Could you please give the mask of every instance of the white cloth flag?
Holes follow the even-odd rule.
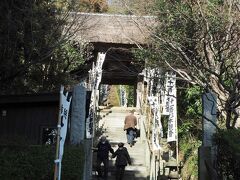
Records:
[[[159,135],[157,129],[153,127],[152,130],[152,143],[154,152],[156,150],[162,149],[161,148],[159,142]]]
[[[155,117],[158,124],[159,128],[160,137],[163,138],[163,129],[161,121],[161,116],[160,109],[159,105],[156,110],[156,114]]]
[[[91,79],[93,84],[92,85],[91,99],[90,104],[88,117],[86,119],[86,138],[92,138],[93,136],[94,120],[96,104],[96,98],[98,91],[99,86],[101,82],[102,76],[102,67],[105,59],[106,53],[98,53],[97,62],[96,61],[96,66],[93,65],[92,69],[93,70],[89,72],[93,73],[88,75],[93,79]]]
[[[168,73],[166,73],[165,84],[163,94],[163,100],[162,105],[163,103],[163,109],[162,114],[165,115],[169,115],[169,103],[170,99],[169,94],[169,88],[171,87],[169,83],[171,79],[171,75]]]
[[[153,117],[152,134],[152,138],[153,150],[159,150],[160,148],[160,143],[159,145],[160,139],[160,137],[163,137],[163,131],[160,116],[160,109],[158,97],[154,96],[149,96],[148,99],[151,109],[153,113]]]
[[[67,132],[68,122],[69,109],[71,101],[71,97],[68,101],[67,97],[68,99],[68,94],[67,92],[65,96],[62,92],[61,95],[61,124],[60,139],[60,143],[59,156],[61,160],[62,158],[64,146],[65,141]]]
[[[58,177],[57,175],[58,180],[62,179],[61,178],[61,164],[63,155],[64,145],[66,137],[68,124],[68,117],[71,100],[71,96],[68,100],[68,91],[65,96],[63,92],[65,87],[61,86],[60,95],[60,103],[61,101],[60,108],[60,112],[61,124],[58,124],[58,128],[60,128],[60,136],[58,158],[55,162],[58,162]]]
[[[176,92],[176,74],[174,73],[173,73],[169,74],[166,84],[168,86],[166,87],[168,91],[167,92],[166,97],[167,95],[168,105],[167,109],[169,113],[168,127],[168,131],[167,142],[176,141],[177,141],[177,109]]]
[[[86,120],[86,138],[92,138],[93,134],[92,135],[93,132],[93,128],[92,130],[93,127],[93,123],[92,125],[93,119],[93,111],[92,113],[93,110],[92,109],[94,108],[90,107],[89,110],[89,114]]]
[[[95,89],[98,89],[102,78],[102,68],[105,58],[106,54],[104,53],[98,53],[96,68],[96,73],[97,71],[96,76],[96,85]]]

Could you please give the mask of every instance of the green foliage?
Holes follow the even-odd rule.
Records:
[[[168,68],[165,63],[165,60],[172,65],[174,65],[174,68],[181,68],[183,65],[181,59],[181,55],[177,52],[176,54],[170,46],[164,41],[172,42],[177,45],[180,45],[184,52],[187,51],[188,55],[191,56],[195,55],[195,43],[196,45],[195,38],[200,35],[197,33],[197,29],[201,28],[201,26],[192,20],[191,20],[193,15],[192,12],[192,8],[189,3],[185,3],[181,1],[171,1],[157,0],[156,3],[155,10],[159,18],[159,26],[156,27],[156,33],[155,31],[156,36],[164,40],[162,41],[157,38],[153,38],[153,44],[151,48],[155,53],[158,58],[151,63],[158,64],[162,66],[164,63],[163,67]]]
[[[240,175],[240,140],[239,142],[240,136],[240,130],[238,129],[229,129],[227,130],[219,130],[215,136],[214,140],[217,147],[217,169],[219,174],[222,179],[239,179]]]
[[[76,78],[72,77],[71,72],[80,69],[84,63],[87,58],[91,57],[91,54],[89,53],[91,46],[85,43],[80,43],[72,41],[68,41],[56,48],[51,56],[48,61],[42,63],[36,64],[29,70],[28,77],[25,81],[25,85],[33,91],[36,92],[40,92],[57,90],[61,84],[66,85],[70,85],[76,83]]]
[[[133,107],[134,105],[134,86],[132,86],[126,85],[125,88],[126,88],[127,96],[128,107]]]
[[[199,117],[199,113],[200,115],[202,110],[201,101],[201,88],[198,86],[189,86],[183,83],[179,83],[184,87],[178,91],[178,96],[180,100],[178,100],[178,118],[179,116],[178,130],[179,142],[180,154],[182,154],[182,160],[184,163],[184,167],[182,173],[184,179],[188,179],[191,177],[196,179],[198,175],[198,148],[201,144],[201,132],[202,124],[201,117]]]
[[[220,106],[219,105],[220,114],[225,120],[227,128],[232,128],[235,124],[234,118],[237,118],[237,109],[239,106],[239,89],[236,84],[239,72],[239,36],[240,32],[239,19],[239,10],[237,1],[228,2],[219,0],[201,1],[180,0],[176,1],[156,0],[155,12],[158,18],[159,22],[152,36],[152,44],[150,47],[149,53],[159,58],[153,58],[151,64],[168,69],[174,69],[178,72],[180,76],[192,83],[197,84],[203,88],[213,92],[217,95]],[[193,109],[189,109],[189,113],[194,113]],[[147,54],[144,49],[142,54]],[[162,66],[162,64],[167,64],[167,66]],[[186,73],[185,75],[182,71]]]
[[[198,149],[201,144],[201,140],[198,139],[198,137],[190,135],[189,137],[187,134],[189,131],[189,135],[191,130],[190,128],[194,128],[191,123],[187,124],[191,126],[192,127],[187,127],[187,129],[183,129],[183,128],[184,127],[178,128],[182,130],[182,136],[179,140],[180,155],[181,154],[182,154],[181,161],[183,162],[184,166],[183,171],[182,169],[182,174],[184,178],[185,179],[189,179],[189,176],[193,176],[197,177],[198,173]],[[186,124],[185,122],[184,126]],[[184,133],[184,137],[183,135]]]
[[[182,42],[180,41],[187,42],[185,41],[190,39],[185,39],[188,35],[188,31],[193,32],[195,28],[194,24],[191,24],[191,30],[189,27],[190,23],[188,18],[191,16],[191,8],[187,3],[183,3],[180,1],[176,1],[171,3],[166,1],[163,1],[159,0],[156,7],[158,10],[160,14],[159,13],[160,20],[165,23],[163,25],[159,27],[159,33],[167,38],[176,40],[177,41]]]
[[[90,55],[84,53],[88,53],[88,51],[84,51],[88,48],[87,44],[82,42],[82,43],[71,41],[67,41],[67,42],[63,44],[58,48],[56,50],[53,57],[53,58],[60,62],[58,63],[64,67],[60,68],[63,71],[70,72],[80,67],[84,62],[85,58],[89,56]],[[61,62],[62,60],[62,64]],[[58,60],[59,59],[61,60]]]
[[[185,122],[181,124],[178,130],[178,133],[180,137],[182,137],[186,135],[188,133],[194,128],[194,126],[192,122]]]
[[[0,33],[1,31],[0,46],[1,51],[0,54],[0,94],[7,94],[30,93],[52,91],[54,91],[59,88],[60,84],[67,85],[71,85],[77,79],[69,72],[75,71],[81,67],[84,61],[88,59],[90,55],[88,52],[92,50],[86,43],[82,42],[69,41],[71,33],[66,31],[66,25],[71,26],[72,24],[67,21],[68,15],[68,11],[70,7],[66,0],[51,1],[45,0],[37,1],[25,0],[21,1],[17,0],[11,1],[1,1],[0,4]]]
[[[47,180],[53,179],[54,170],[55,148],[48,146],[0,146],[0,164],[1,162],[0,171],[0,179],[5,180],[14,179],[23,180],[30,180],[34,179],[39,180]],[[83,163],[84,157],[83,148],[81,147],[66,146],[64,150],[63,160],[62,165],[62,179],[69,180],[67,179],[77,180],[81,180],[83,173]]]
[[[84,167],[83,168],[84,162],[84,154],[83,147],[71,147],[66,146],[64,153],[62,165],[62,179],[69,180],[82,180]]]
[[[158,53],[155,50],[151,49],[132,49],[132,52],[136,60],[140,64],[144,63],[147,67],[154,67],[152,68],[156,67],[156,63],[159,59],[160,58]],[[157,64],[158,66],[160,65],[158,64]]]
[[[184,155],[183,160],[185,161],[190,157],[193,155],[194,151],[196,151],[201,144],[201,141],[196,139],[194,138],[196,137],[188,137],[186,136],[180,139],[180,145],[181,143],[180,149],[181,153],[185,154]],[[197,163],[196,161],[195,163]]]
[[[202,113],[202,108],[201,95],[202,91],[200,87],[198,86],[187,87],[189,88],[179,91],[180,102],[179,100],[178,102],[178,114],[180,122],[179,123],[179,127],[178,131],[180,139],[181,138],[183,138],[187,136],[195,137],[196,139],[200,138],[201,134],[201,129],[202,125],[200,124],[202,123],[201,118],[199,115]]]
[[[184,103],[188,104],[188,109],[187,107],[186,115],[189,117],[191,117],[195,119],[195,118],[199,118],[199,114],[201,114],[202,110],[202,104],[201,97],[202,91],[200,87],[198,86],[195,86],[188,88],[184,99],[187,101]]]
[[[192,154],[188,156],[190,157],[184,162],[184,166],[182,170],[182,179],[198,179],[198,148],[196,147],[193,151],[192,149]],[[196,144],[196,142],[191,142],[194,143]]]

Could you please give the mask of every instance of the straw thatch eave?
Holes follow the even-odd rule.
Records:
[[[120,44],[146,44],[149,38],[151,30],[157,24],[156,17],[152,16],[145,16],[123,15],[107,14],[85,13],[72,13],[72,17],[76,20],[80,22],[79,26],[79,31],[76,32],[74,36],[75,39],[84,39],[90,42],[115,43]]]

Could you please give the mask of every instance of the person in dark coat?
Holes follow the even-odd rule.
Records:
[[[112,148],[110,144],[107,140],[105,136],[103,136],[100,138],[100,142],[97,145],[97,167],[98,177],[103,177],[102,175],[101,164],[102,163],[104,164],[104,179],[107,179],[108,174],[109,162],[109,153],[110,151],[113,155],[114,154],[114,150]]]
[[[124,176],[125,168],[127,166],[127,162],[130,166],[131,164],[131,160],[129,154],[127,150],[128,149],[124,147],[124,143],[119,143],[118,146],[118,148],[113,155],[112,158],[115,158],[116,156],[116,164],[115,162],[116,170],[116,180],[122,180]]]

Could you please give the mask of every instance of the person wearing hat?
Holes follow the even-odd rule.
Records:
[[[101,164],[102,162],[104,166],[104,178],[106,179],[108,175],[109,161],[109,153],[110,151],[113,155],[114,153],[114,151],[111,146],[106,137],[107,136],[101,136],[99,143],[97,145],[97,167],[98,177],[103,177],[102,175]]]
[[[127,164],[131,165],[131,160],[128,152],[126,147],[124,147],[124,143],[119,143],[118,146],[118,148],[113,155],[112,158],[115,158],[116,156],[116,164],[115,162],[116,170],[116,180],[122,180],[124,176],[125,168],[127,165]]]

